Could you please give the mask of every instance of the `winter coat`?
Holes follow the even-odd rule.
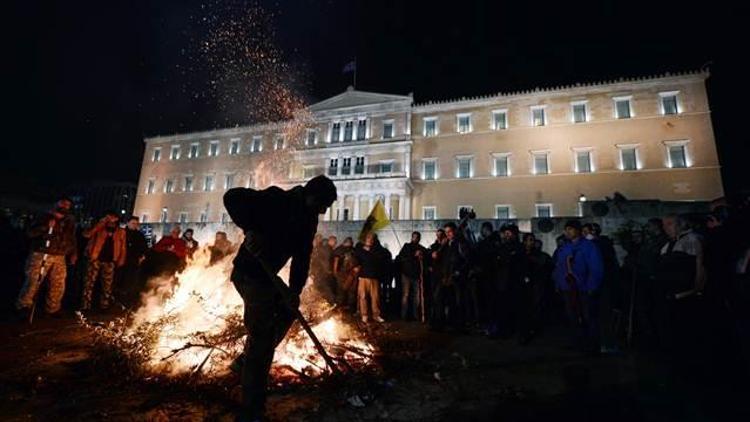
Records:
[[[603,279],[604,266],[602,257],[598,247],[591,241],[584,238],[579,238],[578,240],[565,243],[560,249],[556,259],[555,265],[554,276],[556,288],[563,291],[571,290],[571,286],[566,279],[568,272],[568,258],[572,257],[572,274],[575,279],[575,288],[580,291],[585,292],[597,291],[600,287]]]

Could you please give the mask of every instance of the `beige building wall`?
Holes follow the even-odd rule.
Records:
[[[552,216],[571,216],[579,213],[579,196],[601,200],[617,191],[631,199],[655,199],[685,201],[710,200],[723,195],[719,166],[705,86],[706,72],[618,81],[442,102],[412,105],[412,97],[350,90],[311,106],[304,125],[317,133],[315,145],[306,145],[306,128],[290,133],[283,124],[267,124],[147,139],[134,212],[158,222],[163,208],[167,208],[169,222],[179,221],[181,212],[188,222],[218,222],[225,218],[222,201],[227,175],[232,175],[232,186],[266,187],[260,175],[271,165],[282,169],[283,179],[274,181],[284,187],[301,183],[316,174],[328,174],[330,158],[339,158],[338,174],[333,177],[341,196],[325,218],[365,219],[374,201],[382,199],[394,219],[422,219],[424,207],[435,207],[435,218],[451,218],[457,215],[459,206],[472,206],[481,218],[494,218],[496,204],[510,208],[510,217],[527,218],[536,216],[536,205],[551,205]],[[363,141],[329,143],[333,122],[342,122],[367,119],[367,138]],[[668,145],[685,145],[687,168],[670,168]],[[636,147],[638,170],[622,171],[621,149]],[[679,114],[664,115],[661,94],[677,93]],[[493,169],[495,155],[508,155],[510,175],[497,177]],[[616,119],[615,98],[630,98],[631,118]],[[533,153],[543,153],[548,156],[549,174],[534,174]],[[457,157],[472,157],[471,178],[457,178]],[[593,172],[577,173],[576,153],[588,150]],[[423,180],[423,161],[428,159],[437,161],[437,180]],[[586,122],[573,123],[573,104],[586,103]],[[507,128],[495,129],[492,116],[498,109],[507,112]],[[543,107],[547,124],[537,127],[532,124],[532,109],[536,107]],[[437,118],[438,135],[423,136],[425,118]],[[457,115],[470,115],[470,132],[458,133]],[[355,157],[365,156],[366,173],[354,175]],[[383,140],[383,123],[393,122],[394,137]],[[341,175],[343,158],[351,158],[351,175]],[[392,172],[380,172],[380,161],[393,161]],[[170,160],[171,146],[180,146],[180,159]],[[253,152],[253,139],[260,135],[263,151]],[[205,176],[213,176],[213,190],[204,191]],[[275,140],[284,136],[284,151],[274,151]],[[192,143],[200,146],[198,157],[188,157]],[[187,193],[184,184],[188,176],[193,177],[193,190]],[[239,153],[230,155],[231,143],[239,141]],[[217,156],[208,156],[212,143],[218,143]],[[161,149],[159,162],[152,161],[155,147]],[[150,180],[154,180],[154,193],[146,194]],[[172,180],[172,193],[165,193],[167,180]]]

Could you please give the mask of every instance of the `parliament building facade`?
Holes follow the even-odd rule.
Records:
[[[629,199],[658,199],[666,201],[708,201],[724,195],[705,84],[708,72],[689,72],[680,74],[620,80],[417,104],[413,97],[349,90],[304,109],[303,127],[290,134],[288,121],[144,139],[146,145],[134,211],[144,222],[229,222],[221,200],[224,191],[235,186],[266,188],[260,173],[281,164],[283,177],[272,182],[286,188],[301,183],[320,173],[334,179],[340,197],[323,218],[327,220],[364,220],[377,199],[382,201],[394,220],[455,218],[462,207],[473,208],[479,218],[505,219],[580,215],[581,199],[601,200],[617,191]]]

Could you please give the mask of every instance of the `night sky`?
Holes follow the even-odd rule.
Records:
[[[295,75],[294,89],[309,103],[342,92],[351,82],[351,76],[340,73],[344,64],[357,57],[357,89],[400,94],[414,93],[416,101],[457,97],[684,70],[696,70],[710,63],[709,96],[727,190],[748,189],[746,164],[749,151],[743,123],[747,99],[738,92],[745,84],[740,75],[747,46],[745,11],[728,3],[648,2],[618,1],[608,2],[558,1],[553,6],[524,1],[450,2],[314,0],[256,1],[269,15],[276,32],[273,41]],[[16,2],[5,15],[8,46],[4,61],[6,118],[1,149],[0,192],[48,188],[63,189],[70,184],[90,180],[136,181],[143,152],[143,137],[251,123],[241,107],[227,107],[226,100],[210,82],[216,78],[195,53],[207,32],[206,23],[231,19],[239,2],[202,1],[76,2]]]

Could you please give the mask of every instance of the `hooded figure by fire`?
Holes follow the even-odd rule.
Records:
[[[295,317],[287,306],[284,300],[291,300],[294,306],[299,306],[299,296],[307,280],[313,239],[317,229],[318,215],[325,213],[337,197],[336,187],[330,179],[321,175],[312,179],[304,186],[298,186],[286,191],[274,186],[261,191],[244,188],[229,189],[224,196],[224,205],[231,218],[245,232],[245,239],[235,258],[231,279],[244,302],[244,323],[249,333],[245,346],[241,377],[243,389],[243,413],[239,420],[252,420],[262,418],[265,408],[267,382],[276,346],[283,340]],[[292,258],[289,280],[289,297],[285,298],[275,286],[262,265],[266,264],[275,274]]]

